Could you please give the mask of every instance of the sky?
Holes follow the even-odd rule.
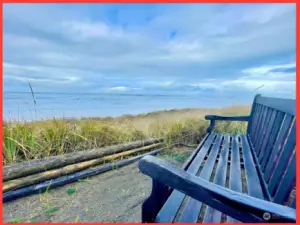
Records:
[[[238,96],[242,98],[252,95],[257,92],[269,96],[295,98],[295,4],[4,4],[4,92],[29,92],[28,80],[36,92],[99,93],[159,94],[182,94],[199,96],[204,95],[217,96]]]

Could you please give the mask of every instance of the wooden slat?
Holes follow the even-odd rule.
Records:
[[[284,121],[282,125],[275,143],[273,149],[271,150],[271,154],[269,158],[265,163],[266,164],[261,164],[261,169],[264,174],[264,178],[268,183],[269,179],[269,178],[273,169],[273,166],[275,158],[278,153],[282,151],[282,149],[284,142],[286,136],[291,124],[293,117],[289,115],[286,115],[284,119]]]
[[[256,154],[258,153],[259,147],[261,144],[262,138],[263,140],[265,130],[269,120],[269,116],[272,109],[270,108],[266,108],[264,114],[263,112],[263,117],[260,123],[260,125],[259,129],[256,133],[255,135],[257,136],[257,137],[254,142],[254,146]]]
[[[263,113],[266,107],[261,105],[259,105],[259,111],[257,117],[256,125],[254,129],[253,128],[252,137],[252,142],[254,142],[257,137],[256,134],[258,129],[261,124],[260,121],[261,121],[263,117]]]
[[[228,161],[229,148],[230,136],[228,135],[224,135],[224,139],[217,167],[215,176],[214,181],[213,183],[217,184],[221,186],[225,186],[227,169]],[[210,207],[207,207],[205,213],[203,221],[205,223],[220,223],[222,214],[221,212],[214,209]]]
[[[265,152],[259,156],[259,161],[262,169],[263,168],[264,168],[266,163],[270,156],[271,152],[271,151],[273,148],[277,137],[278,137],[281,126],[283,122],[284,116],[285,114],[282,112],[278,112],[272,130],[269,140],[265,147]]]
[[[296,101],[293,99],[287,99],[275,98],[265,97],[259,96],[257,99],[257,103],[261,104],[274,109],[287,113],[291,115],[295,116],[296,108]]]
[[[246,133],[250,133],[251,136],[253,136],[255,130],[258,123],[259,115],[260,115],[259,113],[261,109],[261,105],[257,104],[255,104],[256,106],[254,110],[254,112],[251,123],[248,124],[249,131]]]
[[[276,193],[273,200],[275,203],[282,204],[286,201],[291,191],[294,187],[292,186],[296,177],[296,167],[295,163],[296,159],[295,158],[295,154],[293,154],[293,156],[284,175],[283,176],[279,185]]]
[[[268,110],[268,108],[264,107],[261,113],[261,117],[260,119],[254,135],[252,140],[254,148],[255,148],[254,150],[256,151],[257,144],[261,136],[262,130],[262,126],[263,128],[264,123]]]
[[[268,189],[271,196],[273,197],[275,193],[277,184],[280,182],[282,174],[283,174],[286,168],[292,153],[293,153],[295,147],[296,141],[296,135],[295,131],[296,127],[296,123],[294,123],[290,133],[284,146],[279,156],[274,159],[273,164],[274,171],[271,175],[271,177],[268,183]]]
[[[198,145],[196,150],[190,155],[186,161],[182,166],[183,169],[186,170],[187,170],[193,161],[195,157],[196,157],[200,150],[203,146],[205,142],[206,142],[208,138],[211,134],[210,133],[206,133],[200,144]]]
[[[252,106],[250,114],[250,118],[248,124],[247,130],[247,134],[250,134],[251,132],[252,126],[254,125],[252,125],[254,121],[256,112],[258,107],[258,103],[257,105],[256,100],[260,95],[261,94],[256,94],[258,95],[255,95]]]
[[[262,199],[264,198],[262,190],[259,179],[258,174],[256,170],[255,164],[251,154],[251,150],[247,139],[245,135],[241,135],[241,140],[242,150],[244,162],[244,167],[246,176],[246,180],[248,193],[251,196]]]
[[[248,116],[226,116],[210,115],[206,115],[205,118],[207,120],[214,120],[229,121],[249,121],[250,117]]]
[[[265,138],[266,138],[267,133],[267,129],[270,121],[270,117],[272,114],[274,110],[270,108],[268,108],[267,111],[266,118],[265,116],[265,121],[263,122],[260,134],[256,134],[260,136],[259,137],[256,147],[255,151],[257,156],[261,150],[261,147]]]
[[[184,194],[176,190],[174,190],[156,217],[156,222],[171,222],[174,220],[176,215],[185,196]],[[192,174],[196,174],[208,151],[215,138],[216,134],[215,133],[211,133],[193,161],[187,170],[188,172]]]
[[[263,173],[261,171],[259,166],[259,162],[253,150],[253,146],[251,142],[251,140],[247,135],[248,142],[250,146],[251,152],[252,150],[252,155],[254,162],[257,167],[257,168],[256,172],[257,171],[260,182],[263,192],[265,199],[266,200],[271,201],[272,198],[271,197],[267,190],[267,185],[263,177]]]
[[[201,209],[202,203],[190,197],[187,201],[186,205],[182,212],[181,216],[179,218],[178,222],[185,222],[196,223],[198,220],[199,214]],[[222,138],[222,135],[218,134],[217,138],[213,147],[207,159],[203,168],[200,173],[200,177],[206,180],[209,180],[212,173],[217,156],[219,151]]]
[[[261,142],[261,144],[256,152],[258,158],[263,154],[265,153],[266,144],[267,144],[271,136],[272,129],[274,126],[274,122],[276,118],[277,114],[277,111],[275,110],[273,110],[269,119],[269,120],[268,124],[265,125],[266,127],[263,138]]]
[[[239,149],[239,143],[238,136],[234,135],[233,137],[232,135],[232,141],[231,160],[230,169],[229,184],[229,188],[232,190],[242,193],[242,188],[241,169],[241,165]],[[239,222],[234,219],[230,217],[227,217],[227,222],[230,223],[234,223]]]

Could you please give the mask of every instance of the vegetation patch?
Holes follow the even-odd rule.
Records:
[[[209,121],[204,120],[204,115],[208,114],[229,115],[249,115],[250,107],[240,107],[232,107],[221,109],[188,109],[161,111],[133,116],[123,116],[115,118],[110,117],[104,118],[61,119],[29,122],[9,121],[4,121],[3,126],[3,164],[6,165],[12,163],[58,155],[71,152],[82,151],[89,149],[102,147],[150,138],[164,137],[166,147],[170,147],[174,145],[182,143],[188,144],[195,144],[199,143],[205,134]],[[241,122],[216,122],[216,131],[230,133],[244,133],[248,124]]]

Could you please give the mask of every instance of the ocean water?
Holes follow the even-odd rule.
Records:
[[[190,95],[171,95],[126,94],[88,93],[90,94],[76,93],[44,93],[40,92],[34,94],[34,99],[30,92],[4,92],[3,98],[3,105],[4,111],[3,120],[36,120],[54,118],[89,117],[101,117],[110,116],[114,117],[126,114],[131,114],[131,115],[150,112],[160,110],[187,108],[211,108],[228,106],[237,103],[227,97],[221,98],[223,97],[216,98],[216,97],[188,94]]]

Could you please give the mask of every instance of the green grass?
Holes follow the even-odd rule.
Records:
[[[133,116],[131,115],[114,118],[110,117],[102,118],[64,119],[56,120],[58,119],[30,122],[3,121],[3,164],[6,165],[12,163],[52,156],[72,152],[81,151],[93,148],[97,148],[116,144],[140,140],[152,137],[164,137],[166,146],[169,147],[177,143],[185,143],[196,144],[204,135],[209,122],[203,119],[205,114],[231,115],[245,115],[249,114],[250,106],[241,106],[221,109],[188,109],[161,111]],[[244,133],[248,124],[239,122],[218,122],[216,125],[216,131],[220,132],[235,133]]]
[[[75,193],[76,191],[76,189],[74,188],[68,188],[70,189],[66,189],[68,190],[66,191],[69,196]]]

